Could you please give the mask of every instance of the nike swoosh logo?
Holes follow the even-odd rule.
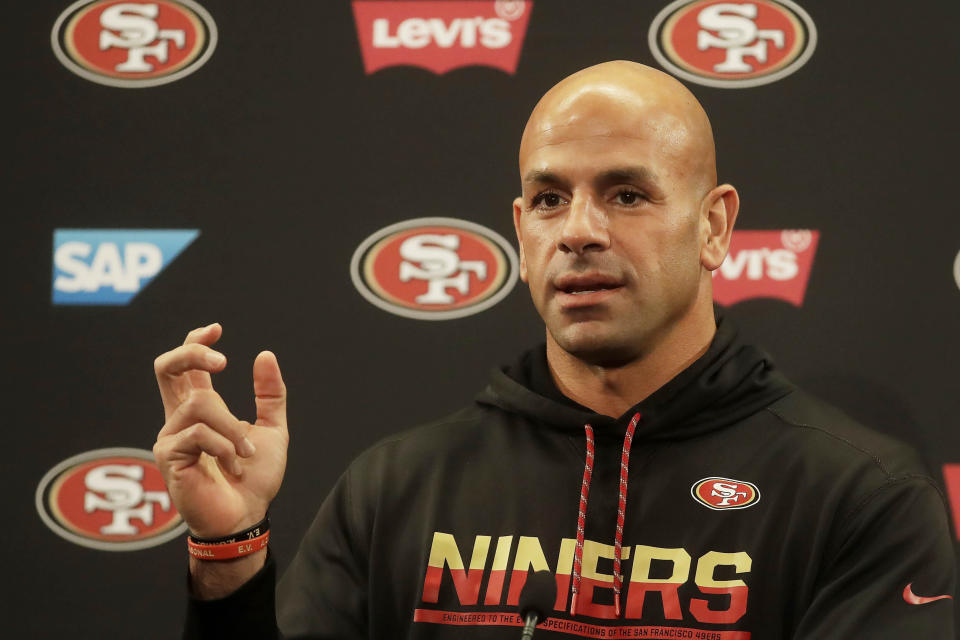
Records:
[[[953,596],[949,595],[943,595],[928,597],[919,596],[913,593],[912,588],[912,583],[909,583],[905,588],[903,592],[903,598],[908,604],[919,605],[928,603],[943,599],[953,599]]]

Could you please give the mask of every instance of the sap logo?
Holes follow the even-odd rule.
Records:
[[[801,68],[812,55],[816,45],[817,34],[815,24],[803,8],[790,0],[756,0],[752,2],[725,2],[714,0],[677,0],[663,9],[655,18],[648,33],[648,42],[655,57],[665,69],[686,80],[704,85],[723,88],[751,87],[776,81]]]
[[[390,0],[365,0],[353,2],[353,10],[366,73],[370,74],[382,68],[399,65],[418,66],[439,74],[467,65],[484,65],[500,69],[511,74],[515,71],[528,21],[532,3],[515,0],[476,1],[432,0],[401,2]]]
[[[68,69],[87,80],[111,86],[131,88],[154,86],[171,82],[192,73],[209,59],[216,45],[217,35],[216,25],[208,12],[192,0],[158,0],[154,2],[132,1],[79,0],[62,12],[54,25],[51,40],[55,55]]]
[[[199,230],[91,230],[59,229],[54,232],[54,264],[52,300],[54,304],[93,305],[126,305],[161,271],[171,262],[199,235]]]
[[[799,230],[750,231],[734,231],[727,257],[718,270],[713,272],[713,291],[715,301],[723,305],[730,305],[750,298],[777,298],[798,306],[802,306],[819,239],[819,231],[803,229]]]

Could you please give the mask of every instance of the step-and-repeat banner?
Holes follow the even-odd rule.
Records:
[[[660,68],[686,83],[702,101],[715,126],[721,180],[737,185],[744,202],[730,254],[714,277],[715,298],[794,380],[866,424],[911,443],[922,453],[960,518],[960,340],[960,226],[955,194],[957,4],[810,0],[436,1],[47,0],[7,6],[4,203],[12,303],[7,309],[3,485],[7,520],[4,557],[10,581],[3,603],[15,637],[174,638],[183,619],[186,557],[183,526],[149,453],[163,418],[151,363],[194,327],[220,321],[229,365],[214,383],[238,416],[252,415],[251,363],[261,348],[276,352],[289,388],[292,446],[284,485],[272,511],[272,544],[282,570],[332,483],[356,454],[384,435],[455,410],[483,386],[489,369],[543,339],[543,329],[519,276],[510,202],[520,189],[515,157],[525,119],[541,93],[567,74],[606,59],[631,59]]]

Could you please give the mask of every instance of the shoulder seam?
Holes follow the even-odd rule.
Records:
[[[899,476],[890,476],[886,482],[871,491],[861,499],[859,503],[851,509],[843,518],[840,522],[841,525],[845,525],[847,521],[853,518],[858,512],[862,511],[871,500],[880,493],[893,486],[914,480],[919,480],[929,485],[939,493],[935,484],[928,476],[920,474],[904,474]]]
[[[833,433],[820,426],[793,421],[787,418],[771,407],[767,407],[766,410],[785,423],[795,427],[814,430],[843,443],[869,457],[889,480],[894,477],[876,454],[855,444],[849,440]]]
[[[917,474],[906,474],[899,476],[890,476],[888,480],[868,493],[853,507],[837,521],[836,531],[843,532],[859,513],[865,509],[867,505],[879,495],[897,485],[919,480],[923,484],[927,485],[932,488],[938,496],[943,502],[943,497],[939,489],[930,477],[925,475]],[[841,544],[837,549],[834,555],[840,551]],[[829,561],[832,563],[834,558],[832,556]]]

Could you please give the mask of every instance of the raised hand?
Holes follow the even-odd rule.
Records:
[[[155,370],[167,420],[159,433],[153,451],[174,504],[193,533],[200,537],[220,537],[243,530],[261,520],[279,489],[284,474],[289,437],[286,419],[286,391],[276,357],[269,351],[260,352],[254,363],[253,374],[257,418],[254,424],[236,418],[213,388],[210,374],[223,371],[227,358],[210,347],[221,337],[222,327],[216,323],[190,332],[182,345],[155,359]]]

